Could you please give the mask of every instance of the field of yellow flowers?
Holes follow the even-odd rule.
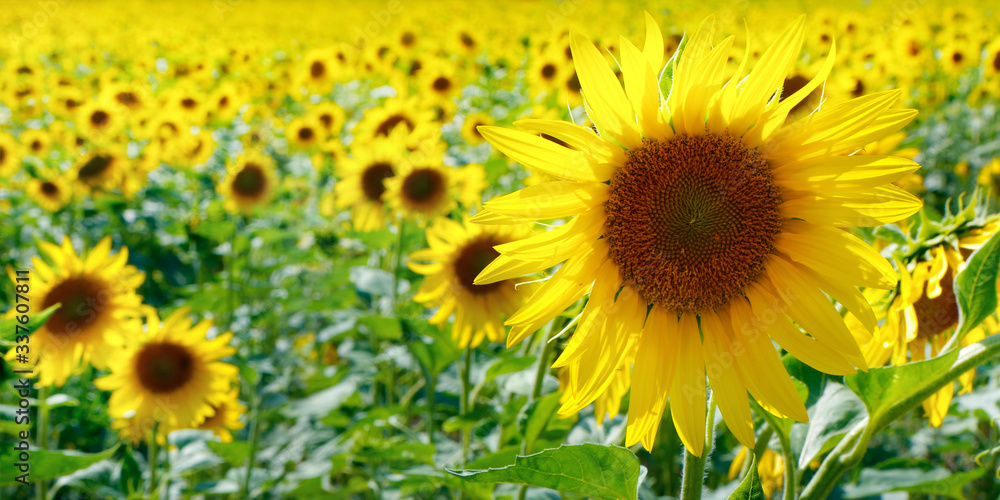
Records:
[[[1000,9],[987,1],[897,0],[866,2],[516,0],[512,2],[256,0],[173,1],[41,0],[3,3],[0,16],[0,263],[7,277],[0,289],[0,497],[6,499],[534,498],[657,499],[1000,498],[1000,322],[997,297],[1000,244]]]

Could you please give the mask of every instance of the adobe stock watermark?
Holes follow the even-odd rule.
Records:
[[[28,43],[40,34],[52,21],[60,12],[62,8],[69,0],[45,0],[35,4],[36,8],[34,12],[26,17],[21,25],[20,32],[13,31],[8,33],[8,40],[13,50],[18,51],[22,45]]]

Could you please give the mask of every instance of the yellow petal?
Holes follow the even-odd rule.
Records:
[[[484,205],[492,213],[509,217],[515,220],[544,220],[579,214],[605,202],[610,193],[608,184],[593,182],[582,183],[571,181],[555,181],[527,187],[508,195],[493,198]],[[472,217],[472,222],[476,222],[476,217]]]
[[[611,137],[625,148],[632,149],[641,145],[641,138],[637,129],[632,108],[619,82],[596,47],[580,33],[573,31],[570,36],[570,44],[574,62],[586,104],[592,112],[590,118],[603,136]]]
[[[632,376],[635,382],[631,391],[626,441],[626,446],[631,446],[640,441],[646,450],[652,450],[672,384],[678,347],[676,314],[659,307],[653,307],[639,343],[633,368]]]
[[[717,404],[727,426],[741,443],[749,448],[754,447],[754,435],[746,387],[740,377],[736,364],[736,358],[731,349],[730,340],[728,331],[731,327],[724,324],[713,311],[706,314],[700,314],[706,370]]]
[[[707,394],[705,380],[705,360],[696,317],[689,313],[681,316],[678,328],[678,337],[679,341],[677,359],[678,361],[670,393],[671,415],[679,437],[689,452],[700,457],[704,454],[707,406]]]
[[[561,146],[539,136],[520,131],[490,126],[482,126],[478,128],[483,137],[499,150],[513,160],[526,166],[563,179],[586,181],[600,181],[605,180],[598,177],[595,166],[583,152]]]

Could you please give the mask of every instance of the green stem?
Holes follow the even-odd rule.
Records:
[[[397,251],[395,261],[393,264],[393,280],[392,301],[394,310],[398,309],[398,287],[400,276],[402,259],[404,251],[404,222],[400,219],[398,227],[398,232]]]
[[[558,317],[550,323],[548,331],[544,332],[539,332],[533,336],[538,338],[541,343],[539,347],[541,350],[538,361],[533,389],[527,403],[529,405],[535,400],[540,397],[543,385],[544,378],[548,368],[548,358],[553,348],[553,344],[548,341],[552,334],[559,331],[555,328],[557,323],[561,323]],[[525,500],[528,486],[524,485],[519,489],[518,500]],[[530,451],[526,440],[522,440],[520,455],[527,455]]]
[[[158,480],[157,475],[158,449],[157,437],[158,427],[158,422],[153,424],[154,425],[148,441],[147,462],[150,472],[150,495],[154,494],[157,490],[157,484]]]
[[[781,443],[783,460],[784,460],[784,500],[795,500],[797,492],[797,465],[796,458],[792,452],[789,437],[779,434],[779,439]]]
[[[38,396],[38,415],[37,434],[39,447],[42,451],[48,449],[48,438],[49,408],[47,403],[48,393],[48,388],[43,386],[38,389],[37,398]],[[42,480],[37,483],[38,498],[41,500],[47,500],[47,480]]]
[[[247,468],[242,487],[242,494],[240,498],[244,498],[249,499],[251,490],[250,488],[253,469],[259,441],[260,424],[259,411],[259,399],[254,395],[250,395],[252,409],[251,415],[251,424],[250,447],[247,462]]]
[[[1000,336],[995,335],[961,349],[956,360],[948,371],[936,376],[890,406],[856,425],[826,457],[808,485],[803,490],[800,500],[826,499],[844,474],[858,465],[863,458],[871,438],[894,421],[921,404],[925,399],[970,370],[1000,355]]]
[[[470,392],[470,375],[472,363],[472,348],[467,346],[465,350],[464,363],[463,369],[461,374],[462,382],[462,390],[460,402],[460,414],[463,418],[471,411]],[[466,468],[469,454],[471,429],[466,425],[462,432],[462,469]]]
[[[708,399],[708,412],[706,422],[706,439],[702,454],[700,457],[693,454],[685,448],[684,462],[682,474],[681,500],[700,500],[703,486],[705,462],[713,444],[714,422],[716,404],[712,393]]]
[[[427,423],[426,423],[429,442],[433,446],[435,443],[434,431],[435,433],[434,417],[435,395],[436,389],[436,380],[434,375],[427,371],[426,375],[427,379],[426,389],[427,393]]]

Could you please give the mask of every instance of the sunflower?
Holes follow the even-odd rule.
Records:
[[[111,191],[120,184],[127,171],[127,159],[124,152],[109,148],[96,151],[82,158],[73,169],[73,174],[83,194],[92,194],[97,191]]]
[[[268,202],[273,195],[275,181],[273,160],[268,156],[259,153],[251,152],[241,156],[236,163],[229,168],[226,177],[217,188],[218,193],[225,197],[225,209],[231,213],[250,214],[260,206]]]
[[[228,345],[233,335],[229,331],[210,340],[205,337],[212,324],[212,320],[204,320],[195,325],[187,318],[188,308],[181,308],[166,318],[162,324],[155,311],[150,311],[146,320],[147,331],[135,334],[132,341],[109,359],[110,374],[94,381],[95,387],[111,392],[108,410],[113,419],[130,418],[134,424],[149,428],[151,422],[158,422],[169,428],[188,428],[197,426],[215,413],[213,409],[229,401],[231,384],[239,372],[235,366],[218,360],[235,353],[235,349]]]
[[[51,261],[51,265],[38,258],[32,258],[33,271],[27,296],[37,313],[56,304],[62,304],[31,337],[31,360],[39,377],[38,386],[62,386],[70,376],[81,370],[88,363],[102,369],[114,358],[109,357],[109,349],[131,335],[141,313],[141,297],[134,292],[144,280],[144,275],[128,264],[128,249],[124,246],[116,255],[111,255],[112,238],[106,237],[85,256],[76,254],[69,239],[64,237],[61,246],[46,242],[40,243],[41,251]],[[6,358],[13,359],[13,348]],[[18,283],[12,274],[11,279]]]
[[[305,117],[299,117],[290,121],[285,130],[286,139],[294,149],[306,151],[316,149],[325,138],[326,132],[319,121]]]
[[[47,156],[50,149],[52,140],[48,133],[42,130],[36,129],[29,129],[22,132],[19,138],[23,151],[36,157],[43,158]]]
[[[785,29],[744,79],[744,62],[730,79],[723,76],[733,37],[712,47],[711,18],[702,23],[674,61],[672,88],[664,101],[657,78],[663,65],[663,35],[647,13],[646,41],[642,51],[623,38],[620,49],[625,91],[600,52],[579,33],[570,35],[573,60],[596,132],[567,122],[528,119],[517,123],[524,131],[485,126],[481,131],[489,142],[515,161],[561,179],[530,187],[486,205],[477,220],[497,223],[572,217],[570,223],[508,246],[505,253],[474,281],[480,285],[564,263],[507,322],[512,328],[507,344],[516,344],[592,290],[571,339],[553,367],[568,367],[575,391],[559,410],[564,416],[585,407],[607,389],[623,360],[635,356],[626,444],[652,448],[668,395],[677,432],[691,454],[703,455],[706,412],[706,373],[726,424],[741,443],[752,448],[754,440],[747,390],[768,412],[805,422],[806,410],[771,343],[772,338],[798,358],[824,372],[843,375],[865,367],[864,356],[827,293],[875,330],[874,313],[855,286],[895,287],[893,267],[863,241],[841,228],[879,225],[907,217],[921,208],[920,200],[888,183],[920,167],[912,161],[889,156],[841,156],[899,129],[915,117],[916,110],[891,109],[901,94],[892,90],[828,106],[786,127],[787,113],[825,80],[835,60],[833,45],[820,73],[777,105],[772,102],[803,45],[804,17]],[[544,132],[572,146],[568,148],[537,136]]]
[[[419,126],[433,121],[433,113],[422,106],[418,97],[405,98],[401,97],[395,97],[387,100],[382,106],[366,110],[362,119],[355,128],[354,135],[364,140],[379,137],[388,137],[395,129],[403,129],[407,134],[415,131]]]
[[[231,431],[242,429],[244,425],[239,418],[247,412],[247,408],[238,401],[239,390],[235,388],[225,394],[224,399],[212,406],[213,413],[202,422],[195,427],[200,430],[210,430],[225,443],[232,442],[233,438]]]
[[[453,315],[452,337],[460,347],[477,347],[485,338],[493,342],[503,342],[505,331],[503,321],[523,304],[526,292],[517,290],[513,279],[501,280],[485,285],[473,284],[474,278],[501,253],[505,244],[525,236],[528,232],[522,227],[484,226],[470,224],[467,219],[461,223],[445,218],[439,218],[427,229],[426,234],[429,247],[413,253],[407,265],[413,271],[426,276],[413,300],[438,309],[429,322],[444,327]]]
[[[385,180],[386,191],[385,195],[392,209],[406,218],[430,220],[448,213],[456,206],[456,189],[460,181],[459,172],[453,168],[443,166],[435,162],[425,164],[415,165],[408,161],[401,166],[394,177]]]
[[[8,134],[0,133],[0,176],[5,177],[9,177],[15,173],[21,165],[21,148],[17,140]]]
[[[385,204],[386,181],[395,176],[402,162],[404,148],[397,140],[400,134],[394,134],[394,138],[382,138],[369,141],[352,147],[352,157],[344,159],[334,166],[341,180],[334,185],[337,207],[342,209],[349,208],[351,212],[351,221],[355,230],[365,232],[377,230],[386,227]]]
[[[605,418],[615,418],[620,412],[622,399],[629,390],[631,383],[631,374],[629,368],[635,359],[624,359],[622,363],[613,375],[613,379],[606,390],[594,400],[594,416],[598,425],[602,425]],[[576,382],[570,375],[570,370],[565,367],[559,370],[558,378],[562,394],[559,401],[562,404],[570,400],[578,389],[572,385]]]
[[[326,101],[319,104],[308,113],[322,126],[326,136],[336,137],[340,133],[346,120],[345,111],[335,103],[330,101]]]
[[[863,347],[863,352],[869,366],[878,367],[890,362],[896,366],[926,359],[929,345],[930,357],[937,356],[952,336],[959,319],[959,311],[953,286],[955,274],[961,269],[969,255],[984,244],[1000,227],[1000,222],[995,221],[980,227],[973,227],[967,224],[946,237],[948,242],[917,249],[916,258],[910,265],[899,261],[899,288],[890,291],[870,290],[865,293],[871,302],[883,305],[878,308],[876,318],[883,324],[869,340],[856,318],[848,318],[847,322]],[[923,402],[924,409],[932,426],[939,427],[948,411],[954,392],[954,384],[948,384]],[[962,338],[960,345],[964,347],[983,339],[989,334],[996,333],[997,318],[989,319]],[[971,370],[959,377],[962,393],[971,392],[975,370]]]
[[[26,188],[27,195],[37,204],[44,209],[50,212],[56,212],[65,206],[71,201],[73,194],[72,185],[66,177],[56,172],[46,171],[44,178],[33,178],[28,181]]]
[[[461,133],[466,142],[472,145],[480,145],[484,140],[483,136],[478,132],[478,127],[483,126],[489,126],[494,124],[494,120],[492,116],[487,113],[481,112],[477,112],[465,116],[463,122]]]
[[[111,142],[124,125],[122,113],[118,112],[119,107],[112,102],[103,99],[88,102],[80,106],[78,110],[76,123],[77,127],[86,138],[95,143],[104,143]]]

